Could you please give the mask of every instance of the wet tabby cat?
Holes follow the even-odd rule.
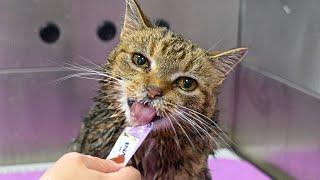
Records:
[[[214,141],[222,137],[221,131],[216,125],[216,97],[217,91],[228,74],[241,60],[248,51],[244,48],[233,49],[229,51],[216,53],[208,52],[189,41],[165,28],[153,26],[141,10],[135,0],[126,0],[126,13],[119,43],[109,56],[106,64],[101,74],[104,78],[101,82],[101,87],[91,110],[81,126],[80,134],[72,144],[72,150],[104,158],[108,155],[117,138],[126,126],[139,125],[154,122],[155,128],[138,150],[131,162],[134,167],[138,168],[144,179],[211,179],[207,167],[207,157],[215,147]]]

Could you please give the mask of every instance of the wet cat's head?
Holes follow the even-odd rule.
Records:
[[[218,53],[208,52],[189,41],[165,28],[157,27],[153,26],[143,13],[137,3],[133,0],[126,0],[126,11],[123,28],[121,34],[119,43],[115,50],[110,55],[108,65],[113,76],[121,77],[121,84],[118,90],[121,96],[119,99],[122,109],[125,113],[127,119],[130,124],[139,125],[148,123],[153,121],[157,128],[169,128],[174,123],[178,122],[182,123],[191,122],[193,118],[198,117],[200,113],[206,116],[211,117],[215,111],[216,105],[216,92],[228,73],[238,64],[246,53],[248,49],[240,48]]]

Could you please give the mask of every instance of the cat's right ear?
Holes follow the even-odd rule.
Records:
[[[126,0],[126,10],[125,15],[123,28],[121,33],[121,37],[126,36],[130,34],[134,31],[142,29],[146,27],[151,27],[152,25],[146,16],[145,16],[140,7],[135,0]]]
[[[229,50],[224,52],[210,53],[209,54],[214,65],[217,71],[217,75],[218,79],[219,80],[217,84],[221,84],[226,78],[227,75],[234,69],[236,65],[240,63],[247,53],[247,48],[237,48],[235,49]]]

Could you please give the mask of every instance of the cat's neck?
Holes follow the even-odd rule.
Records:
[[[176,175],[169,176],[171,172],[180,172],[189,170],[193,170],[189,172],[199,172],[203,170],[206,166],[207,158],[213,148],[212,144],[208,141],[206,142],[199,140],[197,136],[190,137],[194,144],[193,148],[185,137],[179,137],[179,145],[174,138],[175,135],[161,132],[158,134],[155,132],[148,137],[140,147],[133,158],[134,164],[141,172],[143,176],[147,179],[149,175],[159,174],[159,178],[165,176],[172,177]],[[190,175],[191,177],[194,175]]]

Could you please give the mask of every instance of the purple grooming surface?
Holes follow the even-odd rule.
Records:
[[[271,178],[270,178],[264,174],[252,165],[246,161],[242,160],[222,159],[209,158],[208,163],[208,165],[210,169],[212,177],[212,179],[219,180],[233,180],[237,179],[242,180],[271,180]]]
[[[0,175],[0,180],[38,180],[41,176],[44,173],[42,172],[26,172],[24,173],[14,173],[10,174]]]
[[[212,179],[219,180],[226,180],[243,179],[266,180],[270,180],[272,179],[268,177],[257,169],[252,165],[249,163],[243,160],[220,159],[210,158],[208,161],[210,170],[212,175]],[[15,173],[3,175],[0,175],[0,180],[36,180],[40,178],[43,173],[44,172],[30,172],[28,173]]]

